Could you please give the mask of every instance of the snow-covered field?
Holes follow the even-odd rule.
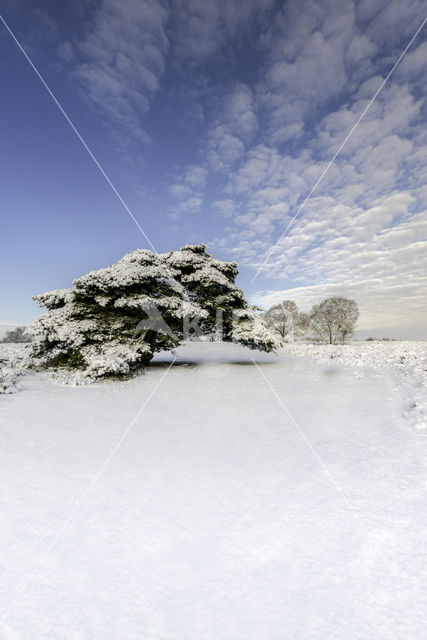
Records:
[[[0,396],[1,552],[0,637],[7,639],[215,640],[424,639],[427,608],[427,443],[425,391],[426,343],[361,343],[341,347],[289,345],[281,356],[256,354],[235,345],[191,344],[179,349],[174,365],[172,354],[160,354],[146,374],[124,383],[105,383],[80,387],[60,386],[45,375],[29,374],[17,379],[18,393]],[[14,359],[8,369],[19,370],[20,346],[0,345],[0,359]]]
[[[290,343],[286,345],[285,353],[297,356],[306,356],[319,363],[330,363],[336,365],[348,365],[355,368],[354,375],[363,375],[362,371],[367,368],[386,369],[389,373],[393,373],[397,382],[406,392],[408,400],[408,407],[407,416],[417,429],[427,429],[427,342],[415,341],[368,341],[341,345],[314,345],[299,343]]]

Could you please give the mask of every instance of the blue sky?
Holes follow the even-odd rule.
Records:
[[[70,0],[66,2],[5,0],[2,15],[159,252],[175,249],[186,243],[206,242],[214,256],[240,263],[239,283],[251,300],[265,306],[290,297],[305,310],[330,294],[355,297],[361,309],[360,329],[371,334],[427,338],[427,131],[426,126],[427,26],[424,27],[256,279],[258,269],[425,18],[426,4],[417,0],[347,0],[274,2],[270,0],[175,0]],[[79,141],[4,26],[0,24],[2,228],[0,325],[28,324],[40,313],[30,296],[48,290],[71,286],[73,278],[116,261],[125,253],[148,244]]]

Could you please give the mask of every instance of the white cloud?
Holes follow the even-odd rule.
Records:
[[[204,200],[204,192],[208,171],[203,167],[198,165],[190,164],[178,168],[175,178],[175,182],[170,185],[169,190],[170,196],[176,203],[171,209],[169,217],[175,221],[183,215],[199,213],[202,207]]]
[[[195,165],[188,165],[185,169],[183,177],[183,182],[189,187],[193,189],[203,190],[206,184],[207,170],[201,166]]]
[[[61,42],[58,46],[58,52],[61,58],[67,62],[68,63],[72,61],[74,56],[74,51],[72,46],[70,42],[66,41],[65,42]]]
[[[236,39],[244,29],[251,25],[256,20],[262,20],[263,14],[269,11],[274,5],[274,0],[231,0],[176,0],[173,4],[174,19],[173,40],[173,56],[187,64],[200,65],[232,39]]]
[[[147,137],[141,125],[140,116],[149,109],[150,101],[159,87],[159,81],[164,71],[168,41],[165,31],[168,12],[163,4],[154,0],[123,0],[119,3],[114,0],[102,0],[86,30],[85,36],[77,45],[79,60],[74,69],[75,76],[82,88],[86,98],[96,110],[104,115],[110,124],[142,141],[146,141]]]
[[[217,126],[210,132],[209,137],[207,155],[207,160],[211,169],[218,172],[225,171],[234,166],[239,159],[243,156],[244,150],[244,144],[239,138],[227,132],[226,127],[222,126]]]
[[[297,5],[285,2],[281,15],[276,18],[272,37],[268,45],[266,62],[262,81],[258,89],[258,97],[267,114],[271,139],[273,143],[278,144],[300,136],[305,125],[305,121],[331,100],[336,100],[347,87],[351,68],[358,59],[367,58],[375,52],[375,46],[365,37],[357,37],[354,16],[354,6],[352,2],[342,1],[315,3],[303,1]],[[369,64],[365,66],[365,74],[369,73]]]
[[[370,0],[361,0],[355,4],[358,16],[363,19],[363,26],[367,35],[381,47],[387,46],[389,51],[393,47],[400,46],[403,41],[407,44],[420,26],[425,16],[425,4],[424,0],[376,0],[375,3]]]
[[[208,132],[206,146],[206,154],[208,163],[211,169],[218,172],[226,171],[232,168],[244,155],[245,151],[258,131],[258,120],[255,112],[256,108],[253,94],[250,88],[241,82],[237,82],[230,91],[223,96],[216,110],[215,121]]]
[[[242,83],[237,83],[232,92],[227,98],[225,112],[225,117],[228,122],[228,126],[235,135],[246,141],[250,141],[258,129],[258,123],[257,118],[254,112],[254,98],[251,89]]]
[[[171,196],[174,200],[179,200],[177,201],[183,200],[189,196],[193,192],[190,188],[184,184],[173,184],[169,187],[169,191]]]
[[[365,243],[378,243],[378,236],[398,224],[418,225],[414,214],[427,205],[425,152],[427,136],[421,124],[426,101],[412,85],[397,78],[385,87],[320,183],[293,225],[287,237],[276,247],[271,260],[264,271],[264,275],[310,279],[330,279],[344,273],[343,253],[329,253],[328,243],[337,241],[337,235],[344,239],[345,251],[363,252],[366,258]],[[256,231],[260,238],[273,244],[284,230],[371,98],[382,82],[381,75],[354,85],[353,100],[349,96],[344,104],[320,118],[309,142],[293,151],[283,152],[271,143],[264,142],[249,150],[240,166],[231,177],[225,190],[228,195],[239,199],[241,208],[252,215],[243,222],[237,217],[233,245],[238,254],[240,232],[243,246],[242,261],[256,268],[263,262],[264,254],[254,260],[254,251],[248,253],[245,234],[249,228]],[[287,42],[283,44],[282,58],[293,58],[299,64],[298,52],[306,45],[298,47]],[[381,246],[378,255],[369,255],[374,267],[385,273]],[[331,231],[328,237],[323,234],[320,226],[321,220],[328,220]],[[413,69],[418,69],[421,57],[415,47]],[[315,22],[302,24],[307,31],[312,30]],[[346,32],[361,41],[352,29]],[[329,33],[334,33],[334,29],[329,26]],[[406,237],[412,232],[406,228]]]
[[[220,216],[224,218],[231,218],[236,212],[236,205],[234,200],[228,199],[221,200],[215,201],[212,203],[212,208],[217,211]]]
[[[411,80],[413,82],[419,81],[423,86],[427,81],[426,75],[427,67],[427,42],[422,42],[415,50],[409,51],[403,60],[400,67],[397,72],[400,78],[405,81]]]
[[[199,213],[203,204],[203,199],[200,197],[192,197],[179,204],[175,211],[180,214],[190,214]]]

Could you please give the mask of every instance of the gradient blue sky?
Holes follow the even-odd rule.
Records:
[[[360,329],[371,334],[427,338],[427,131],[426,126],[427,30],[425,26],[254,283],[251,279],[396,61],[426,17],[426,3],[416,0],[346,0],[274,2],[270,0],[91,0],[46,1],[6,0],[1,13],[160,253],[188,243],[206,242],[214,256],[240,263],[239,283],[251,300],[265,307],[286,297],[295,299],[303,310],[331,294],[354,296],[361,308]],[[3,25],[0,24],[2,228],[0,325],[28,324],[40,314],[31,296],[51,289],[69,287],[75,277],[117,261],[124,253],[148,245],[106,182]]]

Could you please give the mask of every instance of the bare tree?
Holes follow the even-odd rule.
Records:
[[[284,301],[271,307],[264,315],[264,319],[269,327],[271,328],[284,339],[290,334],[296,331],[298,324],[298,319],[299,315],[298,308],[295,302],[290,300],[284,300]]]
[[[353,334],[359,314],[358,308],[355,301],[344,297],[331,297],[324,300],[319,304],[313,306],[310,315],[310,326],[314,335],[323,342],[335,345],[338,341],[343,343]]]
[[[310,328],[310,324],[311,322],[309,314],[303,312],[299,312],[296,324],[294,331],[295,335],[302,336],[306,335]]]

